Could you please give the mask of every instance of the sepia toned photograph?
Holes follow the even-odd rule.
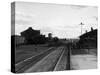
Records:
[[[42,72],[61,71],[81,70],[96,69],[97,69],[98,65],[97,67],[98,46],[98,37],[97,39],[98,33],[98,7],[96,6],[77,5],[57,4],[44,3],[26,2],[22,2],[18,1],[20,2],[15,2],[11,3],[11,72],[16,73],[29,73]]]

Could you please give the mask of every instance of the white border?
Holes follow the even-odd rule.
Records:
[[[10,33],[11,27],[11,22],[10,24],[11,18],[10,19],[11,13],[10,11],[12,10],[10,9],[11,7],[11,2],[15,1],[13,0],[1,0],[0,3],[0,35],[1,33],[0,40],[0,75],[14,75],[14,74],[10,72],[10,57],[11,59],[10,54],[11,54],[10,50],[11,52],[10,47],[10,37],[11,31]],[[64,4],[68,4],[83,5],[96,6],[100,7],[100,0],[15,0],[18,1],[33,2],[49,3]],[[32,73],[20,74],[23,75],[41,75],[39,74],[44,75],[52,75],[50,74],[55,75],[69,75],[67,74],[74,75],[91,75],[89,74],[93,75],[96,74],[94,75],[99,75],[100,71],[100,68],[99,69],[93,70],[82,70],[72,71],[68,71],[52,72]],[[98,54],[100,54],[99,48],[98,50]],[[100,25],[98,25],[98,28],[100,28]],[[100,8],[98,12],[99,13],[100,13]],[[97,57],[100,58],[100,55]],[[98,41],[100,41],[99,38]],[[99,35],[98,38],[100,37]],[[100,15],[97,15],[99,16],[100,16]],[[100,65],[98,66],[100,67]],[[100,30],[99,31],[100,33]]]

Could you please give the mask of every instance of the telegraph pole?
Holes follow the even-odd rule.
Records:
[[[78,25],[81,25],[81,36],[82,34],[82,25],[84,25],[82,22]]]

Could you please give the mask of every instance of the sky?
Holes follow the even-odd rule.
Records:
[[[95,29],[97,29],[98,21],[97,23],[98,19],[98,8],[95,6],[85,6],[77,5],[57,4],[50,4],[42,3],[20,2],[16,2],[15,5],[15,34],[18,35],[23,31],[27,29],[28,27],[32,27],[33,29],[40,30],[41,32],[41,34],[43,34],[47,36],[49,32],[50,33],[54,34],[53,35],[53,37],[66,38],[77,38],[81,33],[81,28],[80,23],[82,22],[85,24],[82,27],[82,31],[84,34],[86,30],[89,31],[90,31],[91,26],[92,27]],[[14,24],[12,24],[12,29],[14,28]]]

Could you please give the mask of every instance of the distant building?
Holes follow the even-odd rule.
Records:
[[[25,42],[25,38],[21,36],[15,36],[16,45],[17,44],[23,44]]]
[[[33,30],[32,27],[29,27],[28,29],[22,32],[21,31],[21,36],[25,37],[27,39],[40,35],[40,30]]]
[[[25,38],[21,36],[17,35],[14,35],[10,37],[12,38],[10,39],[14,39],[12,40],[16,46],[20,45],[25,43]]]
[[[87,48],[85,47],[90,48],[97,48],[97,29],[93,30],[91,27],[91,31],[84,34],[80,36],[80,39],[79,44],[82,46],[80,47]]]
[[[22,32],[21,31],[21,36],[25,37],[25,39],[28,45],[29,44],[41,44],[45,43],[45,35],[40,34],[40,30],[35,30],[31,28],[33,27],[29,27],[28,29]]]
[[[48,36],[49,39],[52,39],[52,33],[49,33]]]

